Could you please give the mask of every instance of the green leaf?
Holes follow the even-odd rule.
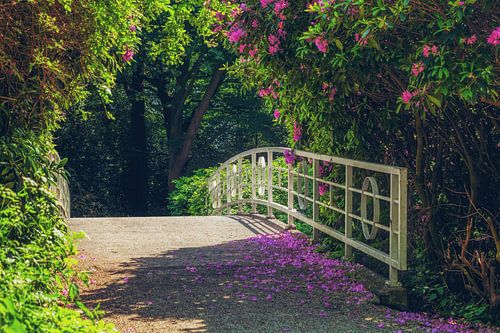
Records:
[[[341,41],[337,38],[334,41],[336,46],[341,50],[343,50],[343,45]]]
[[[441,101],[437,98],[431,95],[427,95],[427,99],[432,103],[438,107],[440,108],[441,106]]]
[[[27,331],[25,326],[20,322],[16,319],[14,319],[14,321],[7,327],[3,329],[3,332],[8,333],[26,333]]]

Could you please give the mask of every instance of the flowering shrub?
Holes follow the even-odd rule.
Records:
[[[137,26],[135,0],[41,0],[37,1],[2,1],[0,7],[0,240],[0,332],[112,332],[113,325],[97,321],[98,314],[86,308],[78,299],[77,281],[86,279],[74,271],[75,260],[69,257],[75,253],[74,238],[61,215],[56,199],[49,189],[54,186],[56,175],[62,172],[63,165],[50,161],[48,157],[54,150],[51,132],[58,126],[68,108],[85,98],[87,84],[92,83],[107,101],[109,88],[114,84],[116,71],[133,60]]]
[[[134,27],[138,22],[134,0],[114,0],[105,4],[96,0],[74,0],[58,1],[44,0],[35,2],[29,1],[11,1],[0,3],[0,16],[2,20],[0,54],[0,128],[0,135],[4,136],[9,130],[17,126],[35,129],[53,128],[63,116],[68,106],[77,102],[86,96],[85,86],[90,80],[98,89],[104,98],[108,98],[110,89],[114,83],[116,71],[124,65],[123,61],[130,61],[133,56],[133,49],[138,41]]]
[[[499,151],[498,116],[495,111],[499,107],[498,88],[498,50],[500,30],[498,23],[499,8],[494,1],[387,1],[267,0],[247,0],[229,4],[225,11],[218,8],[212,12],[220,21],[213,27],[239,57],[229,70],[232,74],[242,78],[247,90],[256,88],[270,110],[280,110],[276,122],[289,128],[291,146],[302,146],[313,151],[406,166],[410,172],[412,227],[423,241],[428,259],[437,270],[443,270],[449,287],[467,289],[478,297],[488,300],[493,315],[500,306],[498,287],[499,276],[494,267],[500,263],[500,240],[497,235],[498,198],[500,181],[498,170]],[[461,277],[446,272],[461,271]]]

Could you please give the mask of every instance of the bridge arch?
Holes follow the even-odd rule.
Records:
[[[399,287],[398,272],[407,270],[407,169],[401,167],[378,164],[280,147],[265,147],[246,151],[231,158],[222,164],[208,181],[208,187],[210,203],[215,214],[230,213],[232,208],[236,206],[241,213],[245,206],[250,206],[252,214],[257,212],[257,206],[267,207],[267,217],[273,217],[275,211],[286,214],[289,228],[293,228],[296,219],[313,227],[313,237],[317,239],[320,231],[344,243],[346,259],[351,257],[354,248],[388,265],[390,270],[388,284]],[[376,246],[373,241],[385,237],[385,246]],[[326,215],[331,217],[329,223],[322,223]]]

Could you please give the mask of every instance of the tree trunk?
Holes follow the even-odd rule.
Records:
[[[130,126],[130,138],[128,158],[127,182],[126,186],[129,205],[130,215],[135,216],[146,216],[148,213],[148,176],[149,172],[148,168],[147,147],[145,112],[144,87],[144,66],[140,61],[132,76],[131,82],[126,87],[127,94],[131,103]]]
[[[169,151],[169,155],[170,161],[169,165],[168,188],[169,192],[175,188],[173,181],[181,177],[185,167],[189,159],[192,147],[200,127],[204,114],[208,110],[211,100],[222,82],[225,72],[225,70],[217,69],[213,74],[210,82],[201,101],[198,105],[190,119],[189,125],[186,133],[183,138],[181,146],[179,150]]]

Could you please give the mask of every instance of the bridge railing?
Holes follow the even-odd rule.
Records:
[[[317,239],[322,232],[344,243],[345,258],[350,258],[354,248],[389,265],[389,284],[398,286],[398,271],[407,270],[407,170],[404,168],[365,162],[278,147],[267,147],[254,149],[238,154],[221,165],[209,180],[208,186],[210,199],[213,210],[218,214],[225,210],[229,214],[236,206],[239,213],[249,208],[254,214],[258,211],[257,206],[266,206],[268,217],[273,217],[275,212],[287,215],[289,227],[293,227],[296,219],[313,227],[313,237]]]
[[[71,209],[71,205],[69,185],[68,180],[61,174],[57,174],[57,183],[50,190],[55,194],[57,198],[58,204],[60,208],[62,216],[66,219],[70,219]],[[61,161],[60,157],[58,153],[54,151],[49,155],[49,159],[54,162],[58,163]]]

